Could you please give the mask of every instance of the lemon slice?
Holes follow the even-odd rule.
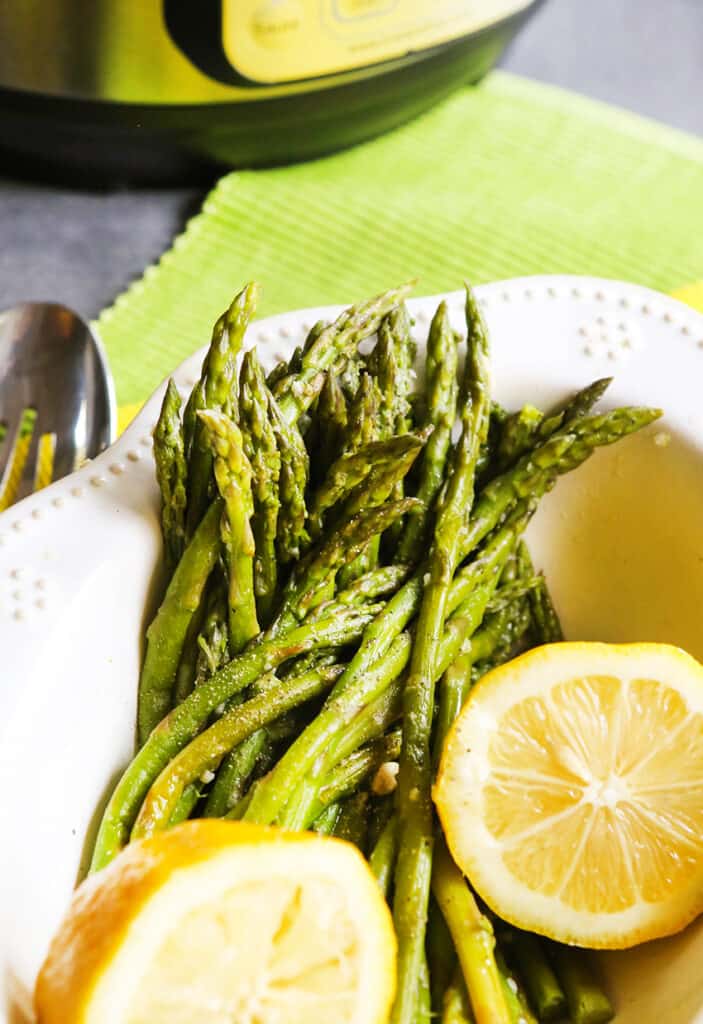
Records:
[[[395,940],[389,911],[372,874],[359,852],[347,843],[306,834],[296,835],[248,824],[204,820],[185,823],[155,837],[131,844],[107,869],[85,882],[78,890],[38,978],[35,995],[38,1024],[253,1024],[385,1024],[394,993]]]
[[[475,689],[456,722],[444,749],[434,796],[451,853],[474,887],[492,909],[514,924],[566,942],[599,948],[621,948],[678,931],[703,910],[703,667],[679,649],[657,644],[610,645],[593,643],[564,643],[539,648],[488,674]]]

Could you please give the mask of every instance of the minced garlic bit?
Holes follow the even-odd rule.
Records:
[[[377,771],[373,779],[371,786],[372,791],[375,795],[382,796],[390,794],[396,789],[399,770],[399,763],[395,761],[390,761],[382,764]]]
[[[207,784],[213,781],[215,777],[215,773],[209,770],[205,770],[200,776],[200,780],[203,784]]]

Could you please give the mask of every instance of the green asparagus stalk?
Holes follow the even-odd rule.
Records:
[[[533,1014],[525,993],[519,981],[506,962],[499,947],[495,947],[495,958],[500,977],[503,994],[513,1024],[541,1024]]]
[[[465,983],[459,967],[457,967],[444,996],[441,1020],[442,1024],[475,1024],[475,1019],[471,1007]]]
[[[457,963],[457,959],[453,941],[445,920],[434,898],[431,896],[428,912],[428,919],[426,948],[428,964],[430,972],[430,981],[432,1005],[436,1018],[440,1017],[446,991],[451,982],[453,973]]]
[[[613,1019],[615,1015],[611,1002],[599,984],[587,959],[588,955],[586,951],[572,948],[554,943],[550,949],[557,976],[566,995],[570,1019],[575,1024],[606,1024]]]
[[[309,476],[309,461],[303,440],[297,426],[287,422],[274,398],[269,393],[268,412],[280,456],[279,499],[280,505],[277,526],[276,548],[279,560],[283,565],[296,561],[309,540],[305,525],[307,514],[305,495]]]
[[[183,552],[185,544],[185,525],[187,468],[185,459],[183,433],[180,414],[181,408],[181,399],[173,380],[169,380],[158,420],[154,432],[154,455],[157,479],[161,496],[161,522],[167,571],[171,576]]]
[[[258,760],[268,741],[267,731],[263,728],[254,732],[226,755],[221,764],[207,798],[203,813],[204,817],[223,817],[236,806],[244,796]]]
[[[370,336],[377,330],[384,316],[396,305],[404,300],[414,285],[414,281],[346,310],[331,325],[326,325],[305,349],[299,373],[280,382],[276,393],[283,415],[288,423],[294,423],[311,405],[324,383],[324,379],[320,371],[327,370],[345,353],[355,349],[361,341]]]
[[[471,1003],[476,1024],[514,1024],[506,1002],[500,975],[495,960],[495,939],[490,921],[479,909],[461,873],[452,860],[442,840],[436,846],[432,876],[432,890],[452,935]]]
[[[187,629],[176,674],[173,691],[173,703],[177,704],[187,697],[195,684],[199,651],[198,640],[205,620],[207,609],[207,600],[204,596],[192,617]]]
[[[317,793],[317,798],[309,805],[304,828],[308,828],[327,807],[354,794],[362,784],[371,782],[375,774],[384,763],[398,759],[400,751],[401,735],[399,728],[372,742],[347,756],[323,779]],[[283,823],[282,827],[289,827]]]
[[[311,826],[311,830],[321,835],[334,835],[341,812],[341,805],[334,804],[329,806]]]
[[[176,675],[189,625],[201,603],[207,582],[219,556],[220,548],[220,522],[224,505],[219,498],[211,505],[187,547],[173,575],[165,596],[156,616],[147,630],[147,648],[139,684],[137,727],[139,745],[143,745],[154,728],[170,708]]]
[[[332,509],[344,501],[367,480],[372,471],[393,469],[399,461],[404,461],[407,456],[416,456],[427,439],[422,435],[407,434],[382,441],[371,442],[351,451],[347,451],[332,464],[326,477],[314,495],[311,503],[309,517],[309,528],[312,536],[316,538],[322,534],[324,527],[324,517]]]
[[[567,1008],[566,997],[546,956],[539,939],[532,934],[511,929],[509,933],[509,951],[514,960],[526,987],[530,1002],[540,1020],[548,1023],[561,1020],[566,1016]]]
[[[345,800],[341,805],[341,810],[336,822],[333,834],[338,838],[356,845],[364,853],[368,827],[368,793],[362,792]]]
[[[421,466],[417,495],[426,505],[429,512],[432,508],[444,478],[452,431],[456,419],[457,385],[456,377],[458,354],[456,339],[451,329],[446,303],[442,302],[438,308],[431,325],[428,340],[426,370],[427,407],[425,425],[434,428],[425,449]],[[397,560],[410,562],[418,560],[427,526],[427,516],[414,518],[408,522],[401,537],[396,554]]]
[[[197,413],[207,410],[211,412],[221,411],[236,418],[237,413],[236,390],[236,359],[242,345],[246,329],[255,311],[260,287],[252,282],[237,295],[228,309],[215,324],[211,343],[202,367],[201,380],[189,402],[189,421],[192,425],[192,439],[186,452],[188,459],[188,505],[186,517],[188,536],[192,535],[207,507],[213,460],[211,448],[203,423],[197,419]]]
[[[253,349],[243,356],[240,386],[240,411],[243,427],[244,449],[252,468],[252,487],[254,499],[254,514],[252,525],[255,543],[254,576],[254,588],[259,619],[267,626],[272,614],[278,579],[276,544],[280,503],[279,486],[281,471],[281,458],[274,430],[269,417],[269,398],[262,369]]]
[[[209,598],[205,620],[197,638],[198,652],[195,669],[195,685],[198,685],[218,671],[228,661],[229,651],[228,608],[226,585],[218,581],[218,585],[213,588]]]
[[[207,431],[207,436],[215,454],[214,469],[217,486],[225,505],[225,512],[221,526],[222,541],[226,556],[228,579],[229,646],[232,657],[241,651],[248,641],[259,633],[254,588],[254,566],[255,544],[250,521],[253,514],[253,499],[251,485],[252,471],[243,449],[242,435],[236,424],[221,412],[202,411],[198,414]]]
[[[225,713],[174,757],[153,783],[145,797],[132,830],[132,838],[144,837],[166,827],[172,812],[184,788],[207,772],[216,770],[224,756],[258,729],[330,688],[343,670],[343,666],[330,666],[293,677]]]
[[[306,437],[307,450],[312,456],[311,468],[314,472],[315,483],[325,480],[330,467],[340,455],[347,429],[347,404],[342,387],[334,373],[328,371],[318,399],[311,430]]]
[[[429,560],[429,576],[421,604],[404,700],[404,729],[398,797],[401,826],[399,853],[395,879],[394,920],[398,941],[398,987],[392,1017],[393,1024],[412,1024],[417,1005],[417,981],[424,944],[431,875],[434,832],[431,786],[432,774],[430,742],[434,709],[434,682],[452,577],[460,559],[462,530],[473,500],[474,476],[480,447],[487,435],[490,406],[488,379],[488,339],[484,323],[472,292],[467,288],[466,306],[468,346],[462,389],[460,416],[462,429],[456,448],[446,494],[438,513]]]
[[[422,507],[416,499],[408,498],[398,502],[387,502],[381,505],[368,507],[354,515],[337,530],[321,542],[297,567],[284,591],[282,608],[270,631],[276,634],[289,627],[295,620],[303,617],[323,599],[328,589],[327,585],[342,565],[354,559],[364,548],[369,539],[381,532],[397,518]]]
[[[488,483],[479,494],[461,541],[461,557],[466,558],[482,540],[518,502],[528,498],[536,501],[551,489],[559,476],[571,471],[583,463],[600,447],[612,444],[646,427],[662,415],[661,410],[655,409],[624,407],[611,412],[581,419],[552,435],[549,439],[521,457],[515,465]]]
[[[417,1024],[430,1024],[432,1016],[429,966],[428,965],[426,955],[422,957],[419,980],[418,981],[418,1009],[415,1020]]]
[[[534,588],[530,588],[529,599],[536,644],[545,644],[563,641],[564,637],[559,618],[549,592],[544,575],[536,576],[537,584]],[[518,557],[521,563],[523,577],[534,573],[532,561],[527,546],[522,542],[518,549]]]
[[[369,858],[370,868],[375,877],[384,896],[388,898],[392,882],[397,852],[398,824],[396,815],[392,815],[384,827],[374,846]]]
[[[127,841],[131,827],[147,791],[163,769],[205,726],[212,714],[261,676],[287,661],[314,649],[327,650],[351,644],[359,640],[365,628],[376,615],[363,608],[352,607],[335,613],[333,617],[305,623],[281,637],[276,637],[250,646],[192,692],[188,698],[170,712],[148,736],[147,740],[118,783],[106,807],[96,840],[91,869],[98,870],[110,862]],[[215,537],[208,548],[215,551],[217,542]]]

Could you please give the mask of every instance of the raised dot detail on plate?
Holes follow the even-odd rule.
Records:
[[[41,610],[45,609],[46,605],[46,603],[44,599],[43,598],[39,598],[34,601],[36,607]]]
[[[629,308],[629,301],[626,297],[623,297],[619,300],[619,304],[621,308]]]
[[[127,453],[127,457],[129,461],[134,462],[140,462],[141,456],[139,452],[132,450]]]
[[[97,475],[90,478],[90,484],[94,487],[98,488],[102,486],[105,482],[105,478]]]
[[[16,568],[10,571],[10,578],[14,580],[19,580],[23,577],[23,572],[21,568]]]
[[[685,324],[681,326],[681,331],[682,335],[686,336],[690,336],[691,332],[689,326]]]
[[[117,476],[121,475],[124,471],[124,466],[119,463],[114,463],[109,467],[110,471],[113,475]]]
[[[18,602],[22,600],[22,593],[20,590],[16,590],[12,592],[11,596],[14,601],[18,601]]]
[[[56,508],[61,508],[64,504],[64,499],[60,497],[55,497],[52,501],[52,505]]]
[[[646,316],[647,316],[651,313],[651,309],[649,305],[645,304],[643,304],[641,308],[641,313]]]
[[[415,321],[422,323],[426,323],[428,320],[428,314],[424,309],[420,309],[415,315]]]
[[[71,495],[76,498],[81,498],[83,495],[83,488],[76,486],[71,489]]]
[[[152,446],[152,440],[151,436],[146,435],[141,438],[139,443],[143,446],[148,447]]]
[[[552,298],[555,298],[557,295],[557,289],[552,286],[550,286],[547,291],[548,295]]]
[[[258,339],[259,343],[266,344],[270,344],[272,340],[272,336],[270,332],[266,331],[260,331],[258,334]]]
[[[37,520],[41,518],[43,513],[41,512],[43,511],[39,508],[34,508],[36,509],[33,509],[31,514],[33,519]]]
[[[697,342],[697,347],[703,349],[703,339],[702,339]]]
[[[13,613],[13,618],[18,621],[20,621],[24,619],[24,612],[20,609],[16,609]]]
[[[672,323],[673,322],[673,318],[672,314],[668,311],[667,311],[663,314],[663,318],[664,322],[668,323]]]
[[[46,581],[40,577],[39,579],[35,580],[34,585],[37,590],[44,590],[46,586]]]
[[[587,336],[588,334],[587,328],[585,326],[581,326],[578,330],[578,333],[582,336]]]
[[[605,294],[602,290],[598,290],[595,294],[595,299],[600,302],[605,301]]]
[[[581,296],[581,292],[579,288],[573,287],[571,293],[574,298],[580,298]]]
[[[287,339],[291,337],[291,330],[286,326],[284,325],[279,328],[278,332],[280,337]]]
[[[505,302],[509,302],[511,298],[510,293],[507,291],[503,291],[501,296],[503,301]]]
[[[529,288],[526,288],[524,292],[524,296],[528,299],[532,299],[534,296],[533,290]]]
[[[301,329],[307,336],[312,328],[312,326],[309,321],[306,321],[301,324]]]

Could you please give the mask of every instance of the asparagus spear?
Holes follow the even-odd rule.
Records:
[[[219,556],[220,544],[220,521],[224,504],[219,498],[211,505],[187,547],[173,575],[165,596],[156,616],[147,630],[147,648],[139,684],[137,727],[139,745],[144,744],[152,730],[169,709],[178,666],[189,625],[200,604],[207,582]]]
[[[567,1006],[565,995],[545,954],[540,941],[536,936],[519,930],[509,929],[509,950],[523,979],[531,1003],[540,1021],[549,1022],[561,1020],[566,1016]]]
[[[444,844],[440,839],[435,852],[432,879],[432,890],[452,935],[477,1024],[512,1024],[512,1016],[506,1003],[500,976],[495,959],[495,939],[490,921],[479,909],[461,873],[452,860]]]
[[[329,806],[311,826],[311,830],[322,835],[334,835],[341,812],[341,805],[334,804]]]
[[[462,387],[461,434],[456,447],[446,494],[438,513],[429,560],[429,576],[421,604],[404,700],[404,730],[398,796],[401,826],[399,854],[395,879],[394,920],[398,941],[398,987],[392,1017],[393,1024],[412,1024],[417,1004],[417,980],[424,943],[432,864],[433,828],[430,739],[434,707],[434,681],[452,576],[460,560],[462,528],[473,499],[474,477],[479,450],[487,435],[490,404],[488,389],[488,339],[484,323],[472,292],[467,288],[466,308],[468,349]]]
[[[205,620],[207,609],[207,602],[204,596],[188,625],[181,653],[173,689],[173,703],[177,704],[187,697],[195,684],[199,651],[198,639]]]
[[[323,532],[325,514],[348,497],[367,480],[372,471],[379,470],[384,472],[393,468],[408,455],[416,456],[426,440],[424,435],[407,434],[380,441],[370,442],[353,450],[347,451],[332,464],[326,477],[314,495],[309,512],[309,528],[313,537],[318,538]]]
[[[355,845],[364,853],[368,827],[368,793],[359,793],[344,801],[341,805],[341,809],[332,833],[337,837]]]
[[[267,731],[263,728],[254,732],[226,755],[221,764],[207,798],[203,813],[204,817],[223,817],[238,804],[245,794],[247,786],[258,760],[268,741]]]
[[[245,452],[252,467],[252,483],[254,499],[254,514],[252,525],[255,543],[254,586],[259,617],[266,625],[270,619],[276,594],[278,574],[276,554],[276,543],[280,502],[279,485],[281,470],[281,458],[272,424],[269,418],[269,400],[262,369],[253,349],[243,356],[240,387],[241,418],[245,427],[243,432]]]
[[[325,479],[330,467],[341,453],[347,427],[347,402],[341,385],[332,371],[328,371],[317,402],[311,430],[306,437],[306,444],[312,457],[311,467],[317,485]]]
[[[516,1024],[539,1024],[530,1007],[525,993],[519,981],[506,962],[499,947],[495,947],[495,958],[500,977],[503,994],[511,1019]]]
[[[167,571],[171,575],[183,552],[185,541],[186,490],[187,468],[185,459],[183,433],[180,415],[181,399],[173,380],[169,380],[158,420],[154,432],[154,455],[157,479],[161,495],[161,521]]]
[[[401,735],[399,728],[350,754],[325,776],[318,790],[317,797],[308,807],[304,828],[309,827],[327,807],[354,794],[361,785],[370,781],[381,766],[387,762],[397,759],[400,751]],[[282,827],[289,828],[286,824],[282,822]]]
[[[393,876],[397,851],[398,821],[394,814],[388,820],[374,846],[369,858],[370,867],[384,896],[388,898]]]
[[[559,642],[564,639],[560,621],[543,575],[537,577],[537,585],[530,590],[529,598],[532,620],[536,642],[540,644]],[[523,541],[518,548],[518,557],[521,563],[523,576],[534,573],[532,561],[527,547]]]
[[[436,1017],[440,1016],[446,990],[450,985],[457,962],[456,953],[450,931],[435,899],[431,897],[429,906],[426,949],[430,976],[432,1004]]]
[[[614,1018],[614,1010],[606,994],[598,983],[587,959],[588,955],[586,951],[580,950],[554,943],[550,950],[557,975],[566,995],[570,1018],[573,1024],[606,1024]]]
[[[276,548],[279,560],[283,565],[299,559],[302,548],[307,545],[309,539],[305,525],[307,515],[305,495],[309,474],[309,461],[303,440],[297,426],[287,422],[274,398],[269,394],[268,407],[270,420],[280,455],[279,499],[280,505],[277,526]]]
[[[184,788],[207,772],[215,770],[225,755],[258,729],[329,688],[343,670],[342,665],[310,670],[304,674],[290,678],[273,689],[259,695],[225,713],[177,754],[154,781],[145,797],[132,830],[132,838],[147,836],[167,826],[170,816]]]
[[[336,611],[333,617],[304,623],[284,636],[272,638],[250,646],[192,692],[187,699],[171,711],[148,736],[147,740],[118,783],[106,807],[96,840],[91,868],[94,872],[109,863],[126,843],[132,823],[150,786],[170,760],[198,734],[215,711],[265,673],[271,671],[284,662],[314,649],[327,650],[347,645],[360,638],[365,628],[376,615],[363,608],[352,607]],[[216,538],[208,548],[216,550]]]
[[[236,424],[221,412],[202,411],[198,414],[207,431],[207,436],[215,454],[214,469],[217,486],[225,505],[225,512],[221,526],[222,541],[226,556],[228,583],[229,646],[231,656],[239,653],[250,639],[259,634],[254,587],[254,564],[255,546],[250,521],[253,514],[252,477],[251,466],[243,450],[242,434]]]
[[[192,418],[204,410],[215,412],[222,411],[236,418],[236,358],[241,348],[245,332],[256,308],[259,286],[251,282],[235,298],[228,309],[216,322],[210,346],[202,367],[201,380],[189,402],[189,423],[193,424],[189,449],[186,453],[188,458],[188,505],[186,518],[188,535],[192,535],[207,506],[213,463],[212,453],[203,422]]]
[[[323,598],[329,581],[341,566],[354,559],[370,539],[400,517],[419,508],[420,504],[415,498],[407,498],[397,502],[387,502],[381,505],[368,507],[354,515],[336,531],[315,548],[309,554],[297,567],[284,591],[282,609],[270,630],[275,633],[290,626],[296,618],[301,618]]]
[[[218,585],[214,587],[209,600],[205,620],[197,638],[198,652],[196,663],[195,684],[199,685],[222,667],[228,659],[229,647],[229,634],[227,620],[228,607],[226,589],[224,583],[218,581]]]
[[[331,743],[366,706],[385,690],[407,665],[410,646],[409,636],[402,632],[419,607],[422,591],[422,577],[416,573],[393,597],[365,631],[361,645],[322,711],[285,753],[269,777],[259,789],[250,809],[249,820],[270,824],[276,819],[295,787],[310,769],[329,749]],[[478,626],[485,607],[483,588],[495,578],[515,541],[514,531],[525,519],[516,517],[513,522],[507,522],[487,544],[480,558],[457,576],[450,591],[447,611],[461,610],[449,621],[435,672],[440,676],[456,656],[464,640]]]
[[[324,327],[305,350],[300,371],[295,376],[284,379],[276,392],[284,418],[289,423],[295,422],[312,403],[324,383],[320,370],[326,370],[336,362],[341,355],[355,348],[360,342],[374,333],[385,315],[408,295],[415,283],[411,282],[346,310],[331,324]]]
[[[475,1019],[471,1007],[465,983],[460,968],[457,967],[444,996],[441,1020],[442,1024],[475,1024]]]
[[[575,469],[590,457],[597,448],[612,444],[652,423],[663,414],[657,409],[624,407],[607,413],[581,419],[559,431],[520,458],[515,465],[488,483],[480,492],[461,540],[461,557],[466,558],[480,542],[518,502],[529,496],[535,502],[553,487],[558,477]]]
[[[409,520],[400,539],[396,555],[397,560],[410,562],[418,560],[427,526],[427,515],[432,508],[444,478],[452,431],[456,418],[457,384],[456,376],[458,355],[456,338],[450,327],[447,306],[443,301],[438,308],[432,321],[428,338],[426,372],[427,407],[425,425],[432,427],[433,431],[426,446],[421,466],[417,497],[424,502],[428,510],[426,516]]]

